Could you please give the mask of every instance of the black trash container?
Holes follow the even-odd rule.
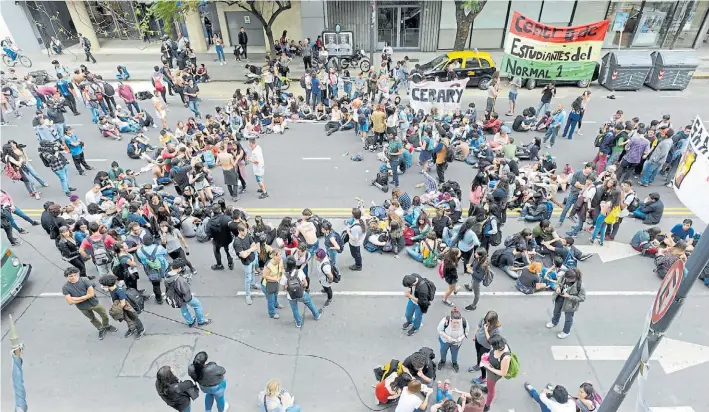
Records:
[[[651,58],[653,62],[653,67],[646,79],[645,84],[649,87],[655,90],[684,90],[688,85],[700,63],[696,51],[674,50],[659,50],[651,53]]]
[[[637,91],[642,87],[652,67],[652,60],[648,51],[638,51],[623,50],[608,52],[602,59],[600,75],[598,80],[599,84],[612,91]]]

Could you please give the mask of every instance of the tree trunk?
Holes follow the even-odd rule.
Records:
[[[266,37],[267,44],[266,47],[266,52],[270,51],[271,53],[275,53],[275,50],[273,49],[275,41],[274,39],[272,30],[270,26],[264,26]]]
[[[465,4],[470,2],[455,0],[455,13],[457,24],[457,26],[454,44],[454,50],[462,50],[466,48],[466,43],[470,34],[472,24],[476,17],[483,9],[487,1],[488,0],[478,0],[476,6],[469,14],[465,15]]]

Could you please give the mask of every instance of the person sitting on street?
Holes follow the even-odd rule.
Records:
[[[491,112],[488,120],[484,123],[482,127],[483,131],[492,134],[497,134],[500,130],[502,123],[497,113],[493,111]]]
[[[121,140],[120,132],[116,126],[113,123],[109,122],[107,116],[99,116],[99,122],[98,127],[101,132],[103,137],[111,138],[115,140]]]
[[[686,241],[688,245],[692,245],[694,241],[697,236],[693,227],[692,228],[693,222],[691,219],[684,219],[682,223],[679,223],[672,227],[670,231],[672,238],[675,242],[682,240]]]
[[[128,80],[130,79],[130,75],[126,67],[118,64],[117,69],[116,79],[121,80]]]
[[[651,227],[651,228],[640,230],[634,234],[630,242],[630,246],[644,256],[655,256],[661,246],[673,244],[672,239],[663,234],[660,228],[656,227]]]
[[[664,203],[660,199],[660,195],[653,191],[640,206],[632,212],[632,216],[642,220],[644,224],[651,225],[659,224],[664,212]]]
[[[523,268],[514,286],[521,292],[527,295],[530,295],[538,291],[544,290],[547,288],[547,284],[542,281],[541,275],[543,267],[542,262],[534,262]]]

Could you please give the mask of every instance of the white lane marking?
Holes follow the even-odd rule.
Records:
[[[108,161],[108,159],[85,159],[88,161],[97,162],[101,162]]]
[[[72,127],[79,126],[83,126],[83,124],[66,124],[66,126],[70,126]]]
[[[301,159],[304,160],[331,160],[331,158],[327,157],[328,158],[312,157],[314,158],[306,157],[305,157]]]
[[[333,294],[341,296],[366,297],[403,297],[403,292],[393,291],[334,291]],[[588,291],[586,296],[611,297],[655,296],[657,291]],[[539,292],[532,295],[526,295],[520,292],[512,291],[498,291],[496,292],[481,292],[481,296],[500,297],[526,297],[530,298],[539,297],[548,297],[552,295],[552,292]],[[59,297],[63,296],[61,293],[49,292],[39,294],[39,297]],[[460,291],[456,296],[461,296],[470,297],[474,296],[473,292],[464,292]],[[250,296],[263,296],[262,292],[253,291]],[[706,297],[709,293],[702,292],[696,293],[695,291],[694,295]],[[324,295],[322,292],[313,292],[309,294],[315,296]],[[239,291],[235,296],[245,296],[245,292]],[[443,296],[445,292],[437,292],[436,296]],[[201,296],[204,297],[228,297],[226,296]],[[280,292],[281,295],[285,295],[285,292]]]
[[[0,125],[0,127],[18,127],[18,125],[16,124],[4,124]]]
[[[677,406],[673,407],[651,407],[649,408],[650,412],[695,412],[695,411],[692,407],[686,406]]]
[[[595,124],[598,122],[596,121],[588,121],[584,120],[583,119],[582,124]]]

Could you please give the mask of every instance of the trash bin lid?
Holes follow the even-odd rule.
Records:
[[[654,53],[659,53],[660,55],[663,66],[684,66],[695,67],[699,66],[700,60],[695,50],[659,50]]]
[[[651,55],[649,51],[640,51],[623,50],[611,52],[615,55],[616,65],[623,67],[647,67],[649,68],[653,66]]]

